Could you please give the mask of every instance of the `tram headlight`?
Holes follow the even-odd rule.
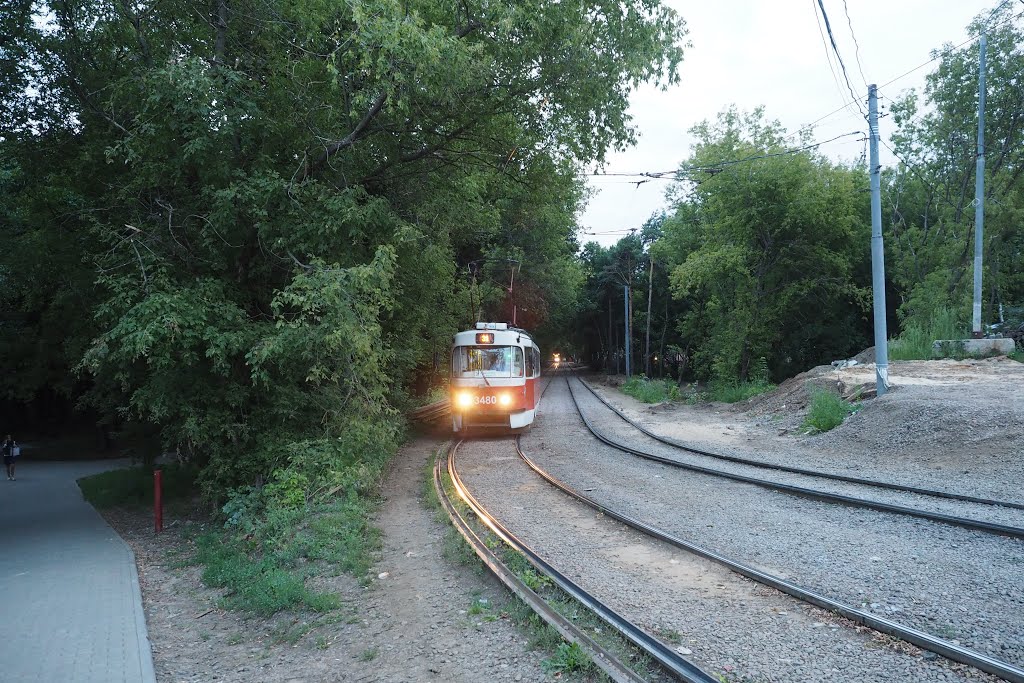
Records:
[[[510,406],[512,402],[512,397],[509,393],[504,393],[499,396],[499,404],[504,407]]]
[[[467,409],[471,407],[473,402],[473,397],[471,393],[467,391],[457,393],[456,398],[456,405],[460,408]]]

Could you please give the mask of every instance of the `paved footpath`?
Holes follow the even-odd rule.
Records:
[[[0,476],[0,682],[9,683],[154,683],[155,677],[133,552],[82,497],[75,479],[126,464],[118,461],[74,463],[41,463],[23,459],[18,465],[16,482]]]

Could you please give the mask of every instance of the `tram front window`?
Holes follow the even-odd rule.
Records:
[[[522,351],[519,347],[469,346],[460,346],[453,350],[452,364],[453,376],[457,378],[482,377],[495,377],[506,378],[523,376],[524,362]]]

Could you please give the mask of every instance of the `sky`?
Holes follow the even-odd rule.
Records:
[[[713,119],[732,103],[745,112],[764,105],[767,119],[777,119],[791,133],[853,100],[830,48],[826,54],[824,23],[818,24],[817,0],[666,0],[687,22],[691,47],[685,49],[679,83],[664,91],[645,85],[631,95],[630,108],[639,144],[623,152],[609,153],[604,173],[672,171],[688,157],[693,139],[687,131],[702,120]],[[917,70],[887,86],[882,85],[930,60],[932,50],[969,40],[968,25],[975,16],[998,6],[998,0],[847,0],[849,24],[842,0],[822,0],[854,93],[866,103],[868,82],[879,85],[880,106],[909,88],[923,89],[925,75],[935,68],[936,62]],[[640,186],[615,176],[589,178],[593,196],[579,217],[581,243],[597,241],[605,246],[616,243],[628,229],[640,228],[650,216],[666,207],[664,195],[671,182],[655,179]],[[867,130],[867,124],[853,104],[815,125],[813,140],[823,141],[845,133]],[[858,160],[865,151],[865,142],[857,134],[822,146],[819,150],[835,160]],[[880,118],[880,134],[884,141],[892,133],[890,121]],[[890,165],[896,160],[882,147],[881,164]]]

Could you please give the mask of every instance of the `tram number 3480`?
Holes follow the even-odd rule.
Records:
[[[475,404],[480,405],[490,405],[497,404],[498,400],[496,396],[492,395],[488,396],[479,396],[479,395],[475,397]]]

